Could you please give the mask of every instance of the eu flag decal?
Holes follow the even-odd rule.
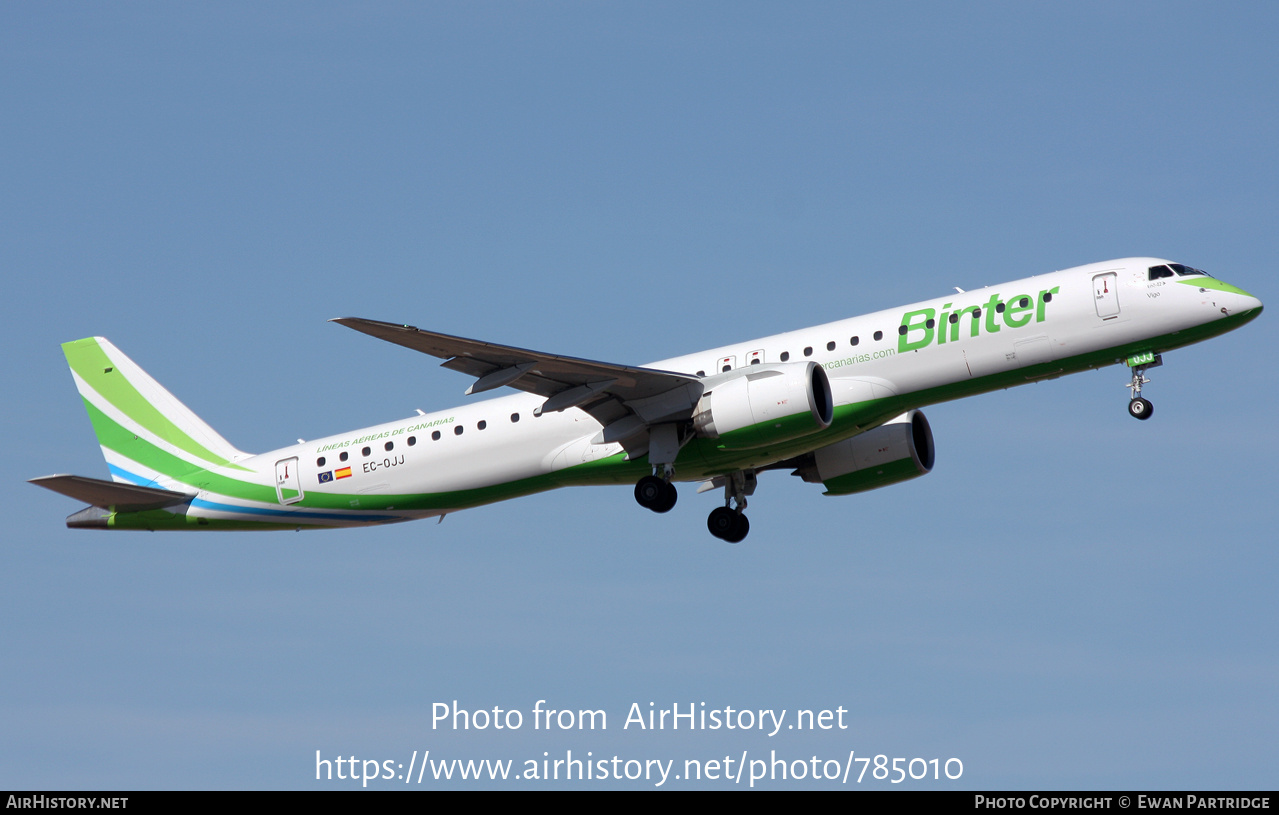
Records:
[[[332,482],[334,479],[332,471],[328,471],[319,473],[318,479],[321,484]]]

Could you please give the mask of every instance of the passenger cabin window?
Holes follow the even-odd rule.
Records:
[[[384,444],[385,451],[389,452],[393,449],[394,443],[389,441]]]
[[[512,413],[509,420],[513,423],[517,423],[520,419],[519,413]]]
[[[484,420],[480,420],[477,424],[477,429],[482,430],[486,429],[488,423]]]
[[[408,447],[415,446],[416,442],[416,436],[409,436],[407,440]]]
[[[850,346],[857,346],[859,343],[859,336],[852,336],[850,339]]]
[[[438,441],[441,437],[441,432],[438,430],[432,432],[432,440]]]
[[[790,357],[789,351],[785,351],[780,354],[780,361],[784,362],[788,361]]]
[[[807,357],[812,355],[813,350],[811,346],[804,348],[804,356]]]
[[[829,341],[826,346],[828,351],[833,351],[837,344],[833,341]]]
[[[455,435],[461,436],[464,431],[463,425],[459,425],[455,426],[454,431]]]
[[[348,460],[349,455],[347,451],[342,451],[339,456],[340,461],[344,462]]]
[[[362,455],[367,458],[371,453],[371,448],[366,446],[362,448]]]
[[[317,467],[321,467],[325,466],[326,461],[326,457],[319,457],[317,460]]]
[[[876,331],[873,336],[874,340],[878,341],[882,340],[883,336],[883,331]]]

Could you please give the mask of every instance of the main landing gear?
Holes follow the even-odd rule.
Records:
[[[738,471],[730,475],[717,477],[703,486],[698,492],[723,484],[725,492],[725,506],[717,508],[710,513],[707,523],[709,531],[716,537],[731,543],[738,543],[748,535],[750,524],[744,513],[747,503],[747,496],[754,492],[757,483],[755,471]],[[635,487],[635,498],[640,505],[655,512],[662,513],[670,511],[676,503],[678,495],[676,489],[672,483],[673,469],[668,466],[661,466],[662,475],[656,473],[640,478]]]
[[[643,477],[637,482],[634,493],[637,502],[644,507],[658,513],[665,513],[671,510],[677,502],[678,494],[672,483],[674,472],[673,463],[681,446],[679,428],[673,423],[655,425],[649,431],[649,459],[652,466],[652,474]]]
[[[1153,414],[1153,406],[1151,402],[1141,396],[1142,386],[1152,381],[1144,376],[1148,367],[1156,367],[1162,364],[1161,355],[1154,355],[1148,363],[1132,366],[1132,375],[1131,382],[1126,386],[1133,392],[1128,407],[1129,414],[1138,420],[1148,420]]]
[[[635,488],[635,498],[640,505],[657,513],[666,513],[674,507],[678,498],[678,492],[669,479],[669,474],[665,477],[651,475],[645,476],[638,481]]]
[[[731,543],[737,543],[744,539],[749,531],[749,519],[738,509],[733,509],[726,506],[717,508],[710,513],[707,524],[710,532],[716,537]]]
[[[738,471],[724,478],[725,506],[717,508],[710,513],[707,523],[708,529],[713,536],[734,544],[744,539],[749,532],[750,524],[744,513],[747,503],[747,496],[753,493],[757,483],[755,471]]]

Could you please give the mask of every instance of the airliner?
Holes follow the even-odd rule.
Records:
[[[811,327],[640,366],[581,359],[458,337],[406,325],[352,317],[333,322],[443,360],[442,366],[473,377],[468,396],[507,387],[516,393],[256,454],[239,451],[103,337],[80,339],[62,347],[108,465],[112,480],[57,474],[31,481],[90,505],[66,518],[68,528],[132,530],[249,530],[345,527],[423,519],[560,487],[631,484],[640,506],[662,514],[676,505],[678,483],[698,483],[697,492],[722,489],[723,503],[710,512],[707,524],[713,536],[736,544],[750,531],[745,510],[762,471],[783,470],[824,487],[826,496],[851,495],[923,476],[934,468],[933,434],[921,408],[940,402],[1117,364],[1129,369],[1129,415],[1147,421],[1154,409],[1141,390],[1164,353],[1234,330],[1259,316],[1261,300],[1198,269],[1157,258],[1127,258],[1073,268]]]

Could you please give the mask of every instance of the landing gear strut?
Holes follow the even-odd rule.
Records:
[[[1162,365],[1161,355],[1153,355],[1153,357],[1147,356],[1148,362],[1132,366],[1132,376],[1131,381],[1127,386],[1132,392],[1128,410],[1130,415],[1140,420],[1148,420],[1153,413],[1153,406],[1151,402],[1141,396],[1142,386],[1151,382],[1145,375],[1147,368]]]
[[[640,505],[658,513],[665,513],[671,510],[677,502],[678,494],[672,483],[674,472],[673,464],[681,446],[679,428],[674,423],[654,425],[649,431],[649,459],[652,464],[652,474],[642,477],[637,483],[635,489],[635,498]]]
[[[749,532],[750,524],[744,513],[747,503],[747,496],[753,493],[756,485],[756,475],[754,471],[739,471],[725,478],[725,506],[717,508],[710,513],[707,524],[711,535],[731,543],[737,543],[744,539]],[[736,504],[735,508],[729,504]]]

